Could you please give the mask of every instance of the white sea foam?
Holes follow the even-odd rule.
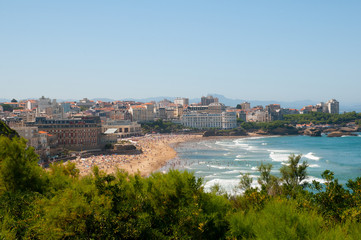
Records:
[[[291,150],[284,150],[270,149],[266,150],[269,152],[280,153],[287,153],[291,154],[297,151]]]
[[[211,165],[207,165],[207,167],[215,168],[220,169],[228,169],[228,167],[222,166]]]
[[[253,179],[254,181],[254,179],[258,179],[260,177],[256,175],[249,175],[249,177]],[[240,178],[244,175],[240,174],[242,175],[238,175],[237,178]]]
[[[255,151],[260,150],[255,146],[250,146],[245,149],[248,151]]]
[[[309,167],[312,168],[316,168],[321,167],[317,164],[310,164]]]
[[[273,160],[271,161],[280,162],[284,162],[288,161],[289,154],[281,153],[277,153],[273,151],[269,154],[269,157]]]
[[[233,171],[228,171],[221,174],[236,174],[242,172],[239,170],[231,170]]]
[[[266,143],[261,143],[261,145],[269,145]]]
[[[241,143],[237,143],[233,146],[244,148],[242,149],[247,149],[251,146],[249,144]]]
[[[305,158],[309,158],[308,159],[317,161],[321,159],[319,158],[321,157],[315,156],[313,152],[310,152],[305,155],[304,156]]]
[[[251,167],[251,170],[258,171],[258,167]]]
[[[248,137],[247,140],[254,140],[263,139],[267,137]]]
[[[221,188],[227,192],[229,194],[233,195],[237,194],[241,194],[245,191],[242,191],[239,187],[239,179],[220,179],[216,178],[218,179],[213,179],[208,181],[204,184],[204,188],[206,192],[209,192],[212,186],[216,185],[214,184],[219,184]],[[260,186],[257,181],[257,176],[254,176],[253,180],[251,184],[251,187],[256,188],[260,188]]]
[[[221,141],[216,141],[215,144],[220,146],[227,147],[234,147],[236,146],[232,143]]]
[[[237,179],[213,179],[209,181],[207,181],[204,185],[205,191],[210,191],[211,187],[215,185],[215,184],[219,184],[223,189],[229,193],[233,193],[235,188],[239,183],[239,180]]]
[[[212,148],[214,147],[210,144],[205,142],[200,141],[202,142],[198,142],[198,145],[202,145],[208,148]]]
[[[306,182],[311,183],[312,183],[313,179],[314,180],[321,183],[325,183],[325,180],[320,178],[317,178],[312,176],[308,176],[306,179],[301,182],[302,183]]]
[[[210,175],[208,175],[203,177],[204,179],[209,178],[214,178],[214,174]]]

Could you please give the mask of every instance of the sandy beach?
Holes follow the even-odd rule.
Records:
[[[136,145],[138,149],[141,149],[143,153],[134,155],[122,155],[118,154],[93,156],[86,158],[79,158],[72,160],[80,171],[80,175],[84,176],[91,173],[93,166],[97,165],[101,171],[108,173],[113,173],[117,171],[117,169],[122,169],[133,175],[139,171],[142,176],[146,176],[159,169],[170,160],[176,157],[177,153],[172,146],[182,142],[198,140],[202,139],[201,135],[160,135],[148,135],[147,136],[131,138],[131,141]]]

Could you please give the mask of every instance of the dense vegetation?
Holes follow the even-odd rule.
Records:
[[[2,108],[3,106],[3,111],[5,111],[12,112],[14,109],[11,105],[7,104],[1,104]]]
[[[177,124],[170,121],[164,121],[161,119],[160,119],[153,122],[146,122],[141,124],[143,133],[174,133],[181,132],[185,129],[191,130],[188,128],[180,124]]]
[[[341,114],[334,114],[315,112],[304,114],[297,114],[283,115],[284,119],[270,122],[245,122],[239,119],[237,121],[240,127],[248,131],[257,130],[262,130],[267,132],[271,132],[276,129],[280,129],[291,130],[295,124],[307,124],[311,123],[316,124],[329,124],[346,125],[347,123],[354,122],[361,127],[361,113],[352,112]]]
[[[288,124],[288,123],[289,122],[277,120],[279,121],[267,122],[240,122],[240,126],[244,129],[249,130],[258,130],[258,129],[266,131],[266,130],[270,130],[278,128],[289,127]]]
[[[7,124],[0,120],[0,136],[6,136],[11,138],[15,136],[19,136],[17,132],[10,128]]]
[[[209,194],[205,192],[202,185],[202,180],[187,172],[171,171],[167,174],[155,173],[146,178],[136,175],[130,175],[120,171],[114,175],[105,174],[95,168],[90,176],[79,177],[79,172],[73,164],[60,165],[52,165],[48,171],[44,170],[36,164],[38,157],[32,148],[27,148],[25,139],[0,137],[0,239],[359,239],[361,231],[361,178],[349,181],[346,188],[341,186],[330,171],[325,171],[322,176],[326,181],[324,185],[315,182],[309,187],[314,188],[313,192],[305,190],[307,185],[303,181],[307,175],[307,163],[300,163],[300,156],[290,156],[289,163],[280,169],[281,177],[271,176],[272,165],[259,165],[260,176],[258,180],[261,189],[252,188],[250,175],[243,175],[239,186],[245,191],[243,195],[231,196],[223,193],[219,186],[215,186]]]
[[[357,120],[361,120],[361,113],[352,112],[340,114],[333,114],[317,112],[310,112],[312,113],[302,114],[298,114],[284,115],[284,121],[288,123],[297,124],[304,124],[311,123],[311,122],[315,124],[340,124],[352,122]]]

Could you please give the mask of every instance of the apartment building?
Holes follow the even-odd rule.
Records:
[[[212,103],[217,103],[219,102],[218,98],[214,98],[214,97],[210,95],[206,97],[204,96],[201,97],[201,105],[208,105]]]
[[[249,110],[250,108],[250,103],[248,102],[244,102],[240,104],[239,104],[242,110]]]
[[[326,103],[327,105],[328,112],[332,114],[339,114],[339,102],[337,100],[333,99],[330,100]]]
[[[152,103],[147,103],[139,105],[134,105],[130,106],[129,111],[132,117],[132,121],[145,122],[150,121],[154,121],[155,116],[154,109],[154,104]]]
[[[309,105],[304,107],[300,110],[300,113],[319,112],[335,114],[339,114],[339,102],[333,98],[325,103],[323,102],[321,102],[314,106],[313,105]]]
[[[46,117],[54,119],[60,119],[64,118],[64,111],[61,105],[58,104],[55,99],[52,100],[43,96],[37,101],[38,105],[36,109],[36,116],[39,117]]]
[[[189,99],[187,98],[177,98],[174,100],[174,104],[185,106],[189,105]]]

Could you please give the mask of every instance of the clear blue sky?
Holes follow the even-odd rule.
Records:
[[[321,101],[335,98],[342,102],[360,102],[361,76],[361,1],[316,1],[312,0],[306,1],[249,1],[194,1],[88,1],[33,1],[0,0],[0,98],[22,98],[46,96],[52,98],[83,98],[106,97],[115,99],[166,96],[199,97],[208,93],[219,93],[231,98],[290,101],[306,99]]]

